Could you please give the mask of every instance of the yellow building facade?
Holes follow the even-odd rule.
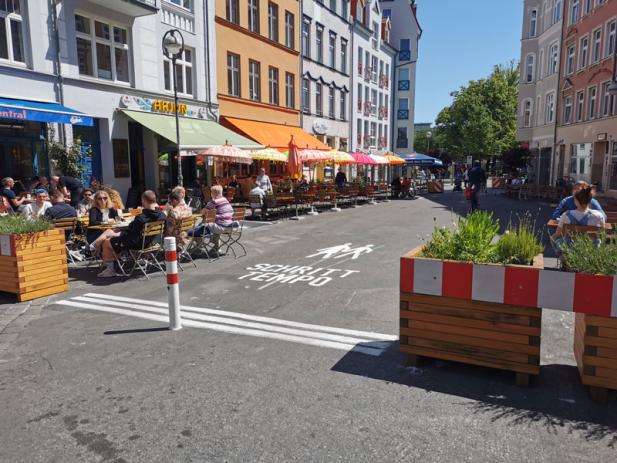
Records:
[[[294,126],[300,126],[299,91],[301,83],[300,72],[299,32],[302,19],[299,0],[216,0],[217,75],[219,112],[223,119],[229,117]]]

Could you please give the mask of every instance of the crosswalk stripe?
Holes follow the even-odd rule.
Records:
[[[297,324],[292,322],[264,317],[253,317],[242,314],[218,310],[189,307],[182,307],[183,313],[183,324],[188,327],[206,329],[232,334],[236,334],[287,341],[313,346],[348,351],[352,351],[374,356],[380,356],[388,344],[384,341],[398,339],[393,336],[327,327],[318,325],[298,324],[305,326],[318,328],[321,330],[295,329],[277,325]],[[167,307],[165,303],[93,293],[88,293],[83,296],[79,296],[66,300],[58,301],[57,304],[66,306],[140,318],[164,323],[168,322]],[[380,341],[371,340],[366,337],[358,338],[329,333],[325,330],[352,331],[357,334],[369,334]],[[272,324],[244,321],[245,317],[251,320],[259,319],[263,321],[267,320],[278,323]],[[203,314],[213,312],[224,317]],[[239,315],[246,316],[235,319]]]

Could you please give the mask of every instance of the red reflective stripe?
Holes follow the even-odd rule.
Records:
[[[400,291],[409,293],[413,291],[413,280],[414,260],[411,258],[400,258]]]
[[[177,259],[177,255],[175,250],[171,251],[165,251],[165,260],[169,262],[176,261]]]
[[[443,263],[442,286],[442,296],[447,297],[470,300],[472,295],[473,269],[473,264],[464,262],[456,262],[446,261]]]
[[[602,316],[611,316],[611,309],[613,282],[613,277],[602,275],[596,275],[577,273],[575,278],[574,299],[573,306],[574,312]]]
[[[177,273],[173,274],[167,274],[167,284],[178,284],[179,281]]]
[[[539,280],[539,270],[532,268],[506,266],[505,275],[504,298],[504,304],[532,307],[537,308]]]

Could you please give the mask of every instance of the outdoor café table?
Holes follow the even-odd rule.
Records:
[[[547,223],[547,227],[550,228],[557,228],[558,224],[558,220],[554,219],[550,219]],[[610,223],[605,223],[604,225],[604,229],[607,231],[609,231],[613,230],[613,225]]]
[[[123,220],[118,222],[114,221],[109,222],[104,224],[89,226],[88,229],[99,230],[103,230],[112,229],[117,231],[121,231],[127,228],[132,221],[133,220]]]

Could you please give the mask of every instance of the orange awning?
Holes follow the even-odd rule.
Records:
[[[296,145],[300,150],[306,148],[322,150],[331,150],[328,146],[299,127],[263,122],[226,117],[221,117],[220,122],[222,125],[243,135],[263,145],[273,148],[287,150],[289,142],[292,136]]]

